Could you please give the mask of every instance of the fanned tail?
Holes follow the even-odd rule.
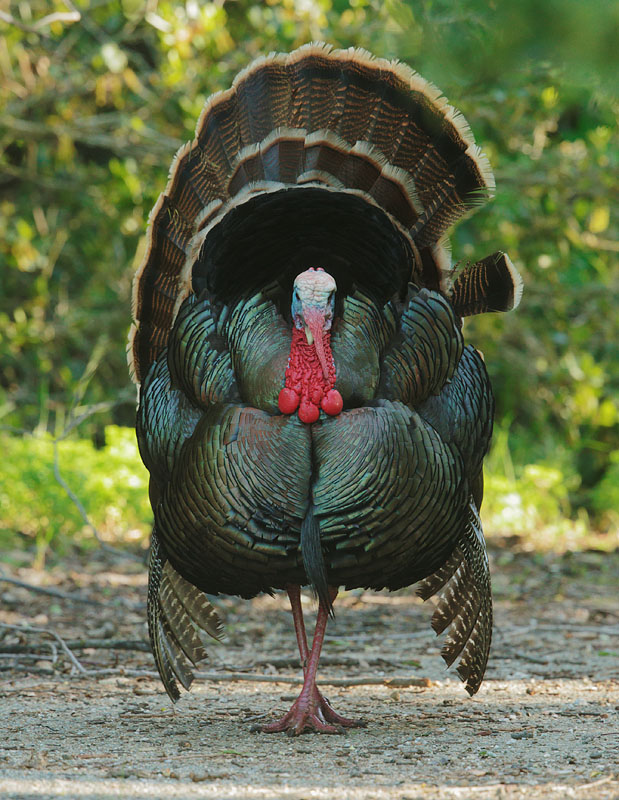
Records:
[[[300,264],[319,263],[333,274],[340,286],[346,272],[372,288],[398,284],[405,294],[407,281],[450,294],[451,267],[446,230],[493,194],[494,181],[488,161],[475,143],[467,123],[434,86],[401,62],[378,59],[361,49],[335,50],[324,43],[306,45],[288,54],[274,53],[257,59],[236,77],[231,88],[210,97],[198,121],[195,139],[180,149],[171,168],[168,185],[151,213],[147,252],[135,279],[133,298],[134,321],[128,354],[136,380],[140,382],[167,341],[176,314],[186,296],[207,286],[218,300],[228,301],[225,287],[236,286],[249,290],[275,279],[288,280]]]
[[[177,681],[188,691],[194,678],[191,667],[208,658],[203,639],[205,634],[220,640],[223,635],[223,626],[216,612],[203,593],[181,577],[167,560],[155,531],[153,531],[151,541],[147,609],[148,628],[152,651],[158,671],[167,693],[174,703],[181,697]]]
[[[492,604],[489,566],[481,523],[475,502],[471,498],[467,521],[456,547],[445,565],[419,584],[417,594],[425,600],[438,593],[438,603],[431,622],[433,628],[438,635],[450,627],[441,653],[449,667],[460,656],[457,672],[471,695],[477,692],[483,679],[488,659],[492,634]]]

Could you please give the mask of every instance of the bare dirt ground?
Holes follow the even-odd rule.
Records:
[[[440,645],[428,625],[432,610],[409,591],[394,593],[344,592],[336,603],[337,620],[330,625],[320,672],[322,688],[340,714],[364,717],[368,727],[339,736],[304,735],[298,738],[251,733],[252,725],[286,711],[298,689],[300,676],[291,617],[284,597],[217,601],[227,624],[227,641],[212,646],[209,669],[173,709],[154,674],[152,659],[144,649],[146,631],[144,617],[145,571],[142,565],[92,556],[88,563],[67,560],[60,568],[40,574],[18,566],[8,553],[3,576],[104,603],[99,605],[34,592],[15,583],[0,582],[0,769],[0,798],[172,798],[265,799],[422,800],[508,798],[602,800],[619,797],[619,616],[617,555],[587,553],[561,557],[515,554],[495,547],[492,552],[496,619],[494,643],[486,679],[477,697],[469,699],[454,673],[446,671],[439,655]],[[313,615],[314,603],[308,595],[305,612]]]

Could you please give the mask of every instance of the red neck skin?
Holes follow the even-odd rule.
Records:
[[[279,410],[284,414],[291,414],[298,409],[299,419],[308,424],[318,421],[320,409],[330,415],[338,415],[342,409],[343,403],[340,393],[334,388],[336,377],[335,367],[330,346],[330,331],[324,332],[321,337],[327,366],[328,377],[325,376],[314,344],[308,344],[305,332],[297,327],[293,328],[289,362],[285,375],[285,387],[281,390],[278,401]]]

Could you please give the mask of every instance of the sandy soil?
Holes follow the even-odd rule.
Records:
[[[105,603],[99,606],[36,593],[13,583],[0,583],[0,624],[31,627],[29,631],[0,626],[0,727],[5,733],[0,744],[0,796],[4,798],[216,798],[412,800],[454,798],[576,798],[584,800],[619,798],[619,658],[618,557],[591,552],[559,558],[492,550],[496,617],[495,638],[487,677],[478,695],[470,700],[454,674],[445,670],[439,655],[440,644],[429,627],[430,610],[409,591],[392,594],[353,592],[338,597],[336,622],[330,625],[320,673],[323,690],[340,714],[364,717],[368,727],[339,736],[304,735],[298,738],[251,733],[252,724],[282,714],[294,699],[299,675],[291,616],[284,597],[217,601],[227,622],[227,641],[213,645],[208,670],[173,709],[154,675],[150,654],[144,651],[145,629],[143,606],[145,571],[140,564],[106,561],[96,554],[88,563],[64,562],[61,568],[42,574],[14,566],[4,568],[4,576]],[[33,627],[55,632],[69,645],[77,665],[54,637]],[[305,605],[308,616],[315,610],[309,595]]]

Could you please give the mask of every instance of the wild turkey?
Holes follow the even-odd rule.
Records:
[[[150,474],[150,495],[154,513],[148,596],[148,623],[153,652],[163,684],[173,701],[193,682],[192,666],[207,657],[202,634],[220,637],[222,625],[204,593],[251,597],[278,589],[288,591],[305,678],[301,694],[287,715],[261,729],[297,734],[309,729],[332,733],[361,722],[340,717],[316,689],[315,678],[325,628],[338,587],[394,590],[417,583],[420,597],[440,596],[431,624],[437,633],[449,629],[442,653],[448,665],[460,657],[458,671],[471,695],[479,689],[488,659],[492,625],[490,578],[479,514],[483,491],[482,464],[492,434],[493,396],[482,358],[462,337],[462,316],[516,307],[522,281],[506,255],[500,252],[463,268],[454,278],[445,230],[490,197],[494,186],[489,164],[475,144],[468,125],[431,84],[400,63],[380,60],[361,50],[336,50],[316,44],[258,59],[235,78],[232,88],[210,97],[198,123],[195,140],[181,148],[173,162],[169,182],[151,214],[148,250],[135,280],[129,363],[141,388],[137,424],[140,451]],[[310,583],[320,601],[312,649],[307,644],[298,588]]]

